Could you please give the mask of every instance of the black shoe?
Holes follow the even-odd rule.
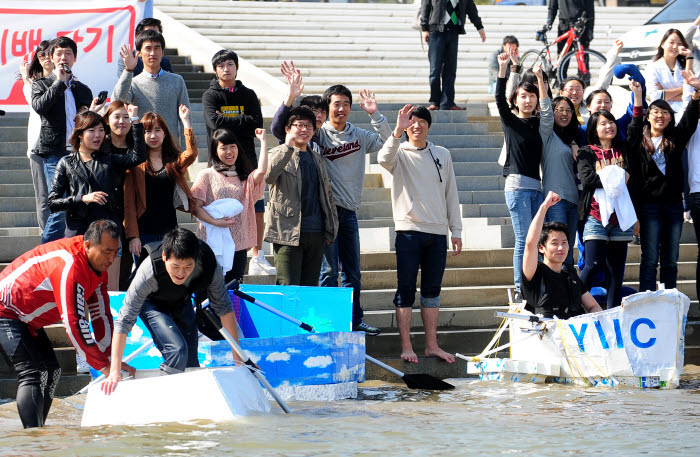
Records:
[[[364,332],[368,335],[370,335],[375,336],[380,334],[381,330],[378,328],[369,325],[364,322],[360,322],[359,324],[355,325],[354,324],[351,331]]]

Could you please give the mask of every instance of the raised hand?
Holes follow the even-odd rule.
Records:
[[[554,192],[553,191],[549,191],[549,192],[543,203],[546,207],[547,208],[549,208],[553,206],[561,200],[560,196]]]
[[[289,87],[288,99],[286,105],[291,106],[294,101],[303,93],[304,86],[301,74],[299,70],[293,70],[290,74],[286,75],[287,83]]]
[[[533,74],[535,75],[538,81],[542,81],[543,76],[541,64],[536,64],[532,69]]]
[[[255,130],[255,134],[256,138],[262,142],[265,142],[266,140],[266,130],[263,128],[256,128]]]
[[[134,69],[138,62],[138,58],[135,53],[130,47],[125,44],[123,44],[120,49],[120,55],[124,62],[126,69],[130,71]]]
[[[127,112],[130,118],[133,117],[138,117],[138,106],[132,104],[128,104],[126,110],[127,108]]]
[[[499,70],[503,70],[505,72],[508,66],[510,61],[510,57],[508,54],[504,53],[499,53],[498,58]]]
[[[685,83],[695,88],[696,89],[700,89],[700,80],[692,71],[688,70],[683,70],[681,73],[685,81]]]
[[[23,82],[27,82],[29,81],[28,76],[29,63],[27,60],[23,60],[20,64],[20,72]]]
[[[361,108],[369,114],[373,114],[377,111],[378,107],[376,101],[374,93],[364,88],[360,93],[361,100]]]
[[[622,40],[617,39],[614,44],[613,46],[615,50],[615,54],[618,55],[620,53],[624,46],[624,44]]]
[[[182,122],[184,128],[186,129],[190,129],[191,127],[189,116],[190,114],[190,110],[185,104],[179,106],[178,114]]]
[[[679,53],[684,56],[687,57],[692,57],[692,52],[689,48],[682,46],[680,46],[679,49]]]
[[[509,56],[512,64],[515,65],[519,65],[520,61],[519,58],[520,60],[519,48],[515,47],[509,52]]]
[[[98,102],[98,97],[93,98],[93,99],[89,108],[89,111],[98,112],[105,105],[106,101],[106,100],[100,104]]]
[[[635,97],[635,98],[640,97],[641,100],[642,91],[642,87],[640,83],[636,81],[632,80],[629,85],[630,90],[634,93]]]
[[[298,71],[295,68],[293,61],[290,61],[289,65],[286,61],[283,61],[281,65],[280,71],[287,80],[293,74]]]
[[[412,113],[414,109],[410,104],[407,104],[399,111],[397,116],[396,127],[392,135],[396,138],[400,138],[402,134],[412,123],[410,119]]]

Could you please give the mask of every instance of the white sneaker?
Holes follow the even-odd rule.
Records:
[[[89,374],[90,372],[90,367],[86,360],[76,353],[76,357],[77,373],[80,374]]]
[[[258,275],[276,275],[276,268],[270,264],[264,256],[261,250],[257,257],[251,257],[249,264],[249,269],[248,274],[253,276]]]

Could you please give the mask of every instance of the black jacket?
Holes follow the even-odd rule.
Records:
[[[41,129],[35,153],[43,157],[50,155],[62,156],[66,154],[66,118],[64,93],[67,87],[53,73],[46,77],[35,80],[32,85],[32,107],[41,117]],[[91,90],[84,84],[74,79],[71,88],[76,104],[76,113],[83,106],[90,107],[93,98]]]
[[[257,165],[257,156],[255,150],[255,128],[263,128],[263,118],[259,99],[254,91],[244,86],[240,81],[236,81],[235,92],[230,92],[219,85],[218,79],[214,78],[210,84],[210,88],[205,91],[202,97],[205,124],[207,129],[207,146],[209,146],[212,133],[216,130],[222,128],[228,129],[235,133],[247,156],[255,168]],[[217,151],[209,151],[211,156]]]
[[[438,32],[444,32],[444,23],[446,4],[446,0],[421,0],[420,15],[421,31]],[[477,30],[483,29],[483,25],[479,16],[476,6],[472,0],[460,0],[457,6],[457,16],[460,22],[458,29],[459,34],[465,34],[465,22],[467,15]]]
[[[594,0],[549,0],[548,11],[548,16],[547,23],[551,25],[559,12],[559,21],[561,29],[565,28],[567,29],[578,19],[582,16],[585,11],[588,20],[586,24],[586,31],[589,35],[589,39],[592,39],[592,33],[594,26],[595,11],[594,8]]]
[[[630,171],[631,176],[635,178],[638,189],[639,203],[666,204],[672,204],[681,202],[685,177],[682,160],[683,152],[688,142],[696,130],[698,124],[700,100],[692,100],[688,105],[681,120],[677,126],[669,125],[663,135],[673,143],[674,147],[672,152],[665,151],[666,166],[665,175],[661,172],[652,157],[653,149],[651,152],[644,148],[642,144],[644,124],[640,122],[630,124],[627,136]]]
[[[93,179],[87,175],[77,151],[62,158],[57,165],[48,199],[50,212],[67,211],[66,217],[67,227],[86,226],[93,222],[86,219],[88,215],[88,204],[82,201],[83,196],[96,191],[102,191],[108,194],[108,210],[111,214],[111,219],[120,225],[119,212],[121,202],[117,201],[120,194],[117,189],[121,175],[125,174],[127,170],[146,161],[148,156],[145,147],[143,126],[139,123],[132,126],[134,130],[134,147],[125,154],[110,154],[101,149],[93,154],[93,158],[99,165]]]

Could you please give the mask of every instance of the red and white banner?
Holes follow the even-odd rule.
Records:
[[[117,81],[117,63],[120,58],[119,47],[127,42],[133,49],[134,43],[134,28],[143,17],[143,4],[135,0],[119,1],[70,2],[58,1],[32,2],[4,2],[0,8],[0,109],[18,112],[29,110],[22,92],[22,81],[18,79],[21,60],[31,60],[39,42],[61,36],[68,36],[76,42],[78,50],[76,62],[72,70],[75,77],[90,87],[95,97],[101,91],[106,90],[111,93]]]

